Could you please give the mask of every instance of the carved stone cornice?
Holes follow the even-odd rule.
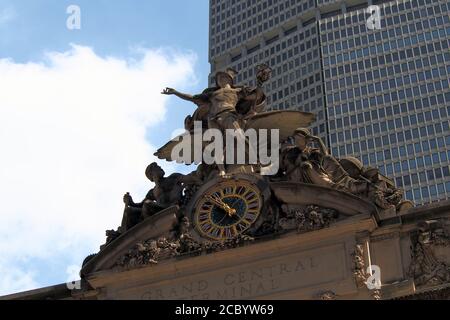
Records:
[[[450,285],[446,285],[448,286],[434,288],[416,293],[414,294],[394,299],[395,300],[450,300]]]
[[[386,240],[398,238],[400,237],[400,232],[390,232],[388,233],[376,235],[372,235],[370,238],[370,240],[374,242]]]
[[[327,300],[325,301],[332,300],[336,300],[338,296],[337,295],[335,292],[331,291],[326,291],[318,294],[318,298],[321,300]]]

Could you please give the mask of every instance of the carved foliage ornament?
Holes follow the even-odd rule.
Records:
[[[336,300],[337,298],[337,296],[335,292],[331,291],[327,291],[320,293],[318,296],[320,300]]]
[[[253,238],[246,235],[241,234],[233,238],[227,239],[223,241],[198,241],[188,232],[189,222],[185,216],[182,220],[181,232],[178,237],[169,240],[165,238],[155,239],[150,239],[144,242],[139,242],[116,262],[115,266],[119,268],[124,268],[128,269],[143,266],[156,264],[160,261],[178,256],[187,255],[199,255],[205,253],[207,254],[240,246],[247,242],[255,240]]]
[[[354,253],[352,254],[353,258],[353,272],[357,286],[357,287],[361,288],[366,287],[367,279],[371,276],[367,272],[367,268],[364,253],[364,244],[357,244]],[[371,294],[374,300],[381,300],[381,290],[371,290]]]
[[[357,244],[355,248],[355,250],[353,254],[353,272],[357,286],[360,287],[364,287],[365,285],[366,280],[369,275],[366,272],[365,260],[364,255],[364,246],[361,244]]]
[[[450,238],[445,229],[440,221],[427,221],[420,224],[417,232],[411,236],[412,245],[411,250],[411,263],[408,270],[407,275],[414,279],[416,286],[421,287],[435,286],[450,282],[450,266],[438,259],[435,254],[435,250],[439,247],[448,247],[450,244]]]
[[[302,233],[310,231],[317,230],[327,227],[332,223],[338,218],[339,214],[336,210],[324,208],[312,205],[305,207],[296,207],[289,206],[283,205],[282,209],[285,216],[280,219],[279,223],[282,230],[297,230],[297,232]]]

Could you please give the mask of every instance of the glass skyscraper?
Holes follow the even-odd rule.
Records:
[[[339,157],[353,155],[361,159],[365,165],[378,167],[382,173],[395,178],[396,186],[404,189],[407,198],[421,204],[450,198],[450,132],[449,128],[450,110],[450,0],[346,1],[322,0],[210,0],[210,52],[211,74],[230,66],[240,71],[237,79],[239,83],[255,84],[254,70],[257,64],[266,63],[273,68],[273,78],[265,85],[270,107],[274,109],[295,109],[316,113],[317,119],[312,131],[327,142],[334,156]],[[366,10],[371,4],[379,7],[381,28],[372,30],[365,25],[372,13]]]

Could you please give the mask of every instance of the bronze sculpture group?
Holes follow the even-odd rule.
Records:
[[[280,133],[269,138],[277,139],[278,144],[266,143],[269,153],[277,155],[277,169],[270,175],[264,175],[264,161],[237,163],[199,161],[196,170],[187,175],[176,173],[166,176],[164,170],[156,163],[150,164],[144,173],[154,186],[141,202],[135,202],[129,193],[124,194],[123,201],[125,205],[121,226],[116,230],[106,230],[106,243],[100,247],[99,253],[86,257],[80,275],[85,275],[99,268],[132,268],[156,263],[160,260],[176,256],[209,253],[237,247],[254,240],[261,239],[295,231],[299,233],[316,232],[354,215],[393,217],[413,206],[412,202],[403,199],[403,191],[395,187],[392,180],[384,176],[375,168],[365,167],[357,158],[349,157],[339,159],[330,154],[324,142],[312,134],[308,128],[315,119],[314,114],[297,111],[265,111],[266,97],[262,87],[271,76],[271,69],[264,64],[257,68],[256,87],[236,86],[234,80],[237,72],[230,69],[216,74],[216,87],[205,89],[200,95],[188,95],[167,87],[162,93],[166,95],[173,95],[196,104],[198,109],[184,121],[186,131],[182,136],[195,136],[198,127],[204,131],[212,128],[222,133],[226,130],[276,130]],[[171,152],[181,143],[178,136],[159,149],[154,156],[169,161],[178,161]],[[246,144],[255,149],[263,147],[258,139],[257,145],[246,139]],[[185,164],[197,163],[186,158]]]
[[[378,209],[396,211],[411,205],[402,200],[402,191],[396,188],[391,180],[380,174],[377,169],[364,167],[360,161],[352,157],[337,159],[330,154],[324,143],[319,137],[313,136],[307,128],[293,128],[291,135],[283,140],[279,151],[280,169],[276,175],[262,178],[268,181],[286,181],[301,184],[310,184],[349,193],[375,204]],[[235,86],[234,81],[237,72],[231,69],[215,74],[216,86],[205,90],[199,95],[191,95],[181,93],[171,88],[164,89],[162,94],[173,95],[196,104],[198,108],[192,116],[188,116],[185,121],[185,128],[188,132],[193,130],[195,121],[201,121],[203,129],[214,128],[223,131],[230,129],[238,130],[244,128],[249,120],[264,114],[268,115],[267,123],[271,122],[270,113],[265,112],[266,97],[261,86],[270,78],[271,70],[267,65],[260,65],[257,70],[257,87]],[[127,231],[140,222],[171,206],[179,206],[184,209],[191,198],[202,185],[216,178],[230,179],[235,171],[235,167],[229,172],[226,164],[207,165],[203,163],[198,166],[197,170],[188,175],[174,174],[164,178],[164,172],[155,162],[146,169],[146,177],[156,185],[141,203],[135,203],[129,194],[124,195],[125,210],[121,227],[116,235]],[[167,150],[174,146],[169,144],[160,149],[155,155],[170,161]],[[286,130],[293,125],[280,122],[275,125]],[[257,165],[252,167],[250,174],[258,175]],[[180,216],[185,217],[188,213],[181,213]],[[286,114],[286,121],[291,116]],[[306,122],[311,122],[312,117]]]

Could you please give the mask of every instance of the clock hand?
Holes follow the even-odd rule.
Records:
[[[228,205],[221,200],[221,199],[216,196],[215,196],[209,195],[211,196],[207,196],[207,199],[224,210],[228,212],[229,208],[230,209]]]
[[[213,203],[214,204],[220,207],[222,207],[222,203],[215,198],[210,195],[206,196],[206,199]]]
[[[237,209],[234,207],[235,205],[239,200],[239,198],[237,198],[228,206],[233,210],[234,210],[235,215],[239,217],[240,217],[237,213]]]
[[[234,200],[230,205],[230,207],[234,207],[234,206],[237,202],[239,199],[240,198],[235,198]]]
[[[226,217],[227,219],[228,215],[223,215],[223,216],[217,224],[220,225],[225,219]]]
[[[221,199],[216,196],[214,196],[210,195],[206,198],[224,210],[230,217],[236,214],[236,210],[233,208],[232,208]]]
[[[228,205],[229,204],[223,203],[224,205],[224,207],[230,217],[234,216],[235,214],[236,216],[236,209],[233,208]]]

